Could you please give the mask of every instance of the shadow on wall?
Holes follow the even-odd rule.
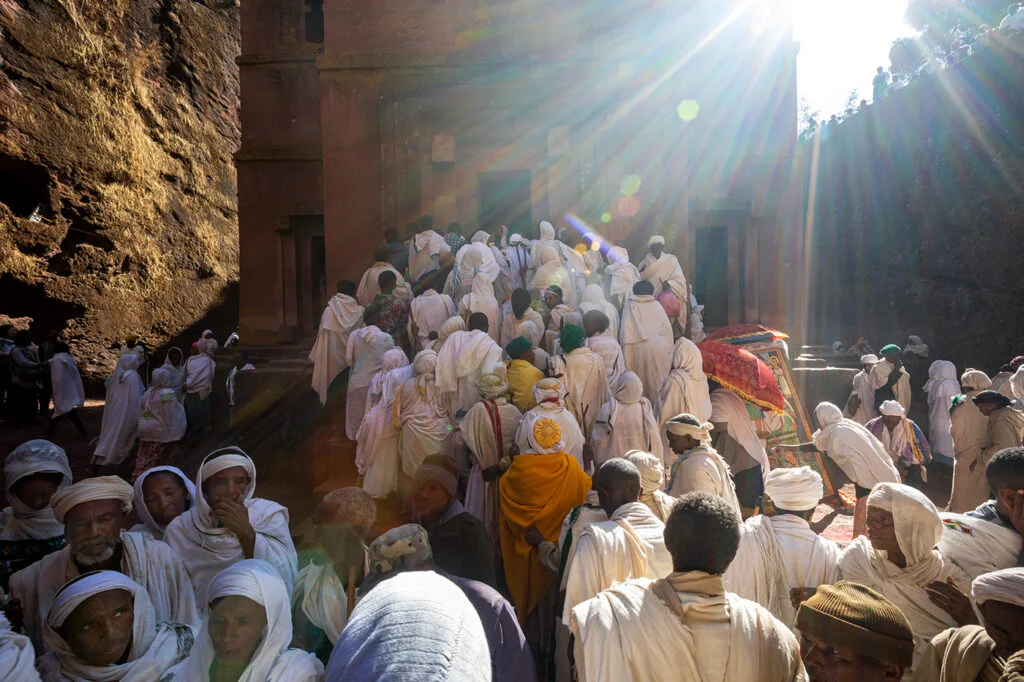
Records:
[[[907,334],[920,334],[932,347],[931,357],[953,360],[961,370],[968,365],[993,371],[1022,350],[1018,334],[1024,326],[1024,308],[1018,304],[1024,294],[1024,250],[1019,246],[1024,233],[1024,198],[1019,179],[1024,176],[1024,53],[995,45],[950,68],[900,90],[841,125],[821,146],[812,254],[811,338],[852,340],[865,333],[876,346],[888,342],[905,343]]]

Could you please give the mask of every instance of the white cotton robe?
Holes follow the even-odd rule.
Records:
[[[54,407],[53,412],[54,417],[67,413],[76,408],[84,405],[85,401],[84,389],[80,374],[74,359],[68,353],[57,353],[49,362],[51,378],[53,403]]]
[[[106,381],[106,396],[99,440],[94,451],[94,460],[101,465],[119,465],[129,453],[136,440],[138,420],[141,412],[141,400],[144,388],[141,378],[136,370],[139,366],[139,358],[137,354],[132,353],[119,357],[116,369]]]
[[[400,443],[401,469],[405,476],[412,478],[426,457],[449,452],[452,433],[451,423],[445,410],[443,397],[435,384],[432,373],[417,374],[403,384],[396,401],[395,418],[401,425]]]
[[[470,408],[460,424],[462,437],[472,456],[472,466],[467,484],[465,509],[484,521],[493,541],[498,539],[499,497],[497,480],[485,482],[482,476],[483,470],[495,465],[508,454],[515,441],[515,435],[522,418],[521,412],[503,397],[495,400],[482,400]]]
[[[370,382],[382,365],[384,353],[394,347],[393,337],[374,326],[359,329],[350,335],[346,353],[347,362],[353,367],[348,380],[346,403],[346,435],[349,440],[355,441],[365,413],[367,395]]]
[[[590,284],[585,287],[582,297],[582,300],[578,307],[581,315],[594,310],[604,313],[609,318],[609,325],[607,331],[613,338],[618,338],[619,318],[619,313],[617,308],[611,303],[605,299],[603,291],[600,285],[594,284]]]
[[[835,462],[851,481],[863,488],[872,489],[876,484],[886,482],[899,483],[901,478],[893,462],[878,439],[863,426],[852,420],[843,418],[841,410],[836,406],[829,403],[822,403],[815,409],[814,416],[821,428],[812,435],[814,446]]]
[[[660,390],[671,369],[671,362],[675,346],[671,324],[662,306],[653,296],[645,295],[638,296],[634,295],[627,302],[623,311],[620,333],[620,340],[627,369],[636,373],[644,384],[644,394],[653,404],[658,402]]]
[[[730,471],[724,459],[710,446],[702,445],[677,457],[670,467],[668,490],[670,496],[677,498],[689,492],[704,491],[721,497],[735,509],[738,518],[742,519],[742,510],[736,494]]]
[[[664,543],[664,525],[647,506],[639,502],[623,504],[613,512],[609,520],[589,525],[581,529],[578,537],[572,566],[568,573],[562,621],[565,625],[569,626],[573,608],[615,584],[638,578],[662,579],[673,572],[672,559]]]
[[[611,395],[605,373],[604,363],[600,356],[584,346],[564,355],[553,356],[551,373],[555,376],[561,376],[561,381],[566,391],[565,405],[575,416],[583,433],[589,433],[600,410],[610,400]]]
[[[396,277],[396,296],[405,300],[412,298],[412,291],[409,284],[391,263],[382,261],[377,261],[364,272],[357,289],[356,298],[359,305],[368,307],[381,292],[378,282],[379,275],[386,271],[394,273]]]
[[[503,374],[505,372],[501,349],[488,334],[479,330],[455,332],[448,337],[438,354],[437,361],[437,388],[443,393],[449,417],[453,418],[460,409],[468,410],[479,398],[477,383],[482,375],[497,372]]]
[[[562,433],[562,440],[565,444],[564,452],[575,458],[581,467],[586,471],[583,458],[583,449],[585,438],[573,414],[560,404],[551,402],[544,402],[525,412],[516,435],[516,443],[521,453],[531,452],[529,437],[532,432],[534,424],[542,418],[549,418],[558,423]]]
[[[801,587],[816,587],[823,584],[832,584],[839,580],[839,561],[842,550],[832,541],[818,536],[804,519],[791,514],[782,514],[771,517],[757,515],[746,520],[741,526],[740,544],[736,556],[724,574],[725,587],[731,592],[758,603],[792,629],[796,614],[790,599],[790,589]]]
[[[609,459],[622,457],[631,450],[639,450],[652,453],[660,462],[665,459],[659,426],[649,401],[642,395],[643,387],[638,377],[632,372],[626,372],[617,380],[613,396],[597,414],[590,432],[590,443],[593,450],[595,469]]]
[[[429,338],[430,332],[439,332],[442,325],[458,311],[450,296],[438,293],[431,288],[411,300],[410,313],[411,328],[415,328],[417,349],[422,350],[430,346],[432,342]]]
[[[411,283],[416,283],[426,275],[440,267],[439,260],[440,253],[452,251],[442,236],[433,230],[428,230],[414,236],[409,243],[409,263],[408,272]]]
[[[326,405],[328,388],[335,378],[349,366],[347,359],[347,346],[349,337],[352,331],[363,325],[364,308],[353,298],[343,294],[336,294],[329,302],[322,315],[317,338],[308,358],[314,363],[312,383],[312,388],[318,395],[322,405]]]
[[[608,280],[608,291],[611,302],[624,309],[625,301],[631,296],[633,287],[640,279],[640,275],[635,265],[630,262],[628,252],[623,247],[611,247],[608,252],[608,264],[605,268],[605,273]]]
[[[954,448],[954,463],[952,488],[949,502],[947,506],[949,511],[959,513],[971,511],[989,499],[991,491],[985,472],[985,463],[982,456],[988,440],[988,417],[980,412],[972,399],[980,391],[968,390],[965,394],[965,399],[952,409],[950,415],[950,433]]]
[[[685,327],[689,297],[689,291],[688,284],[677,257],[672,254],[664,252],[657,259],[652,254],[648,253],[640,264],[639,271],[641,278],[651,282],[654,286],[656,295],[662,291],[664,285],[667,284],[670,290],[680,303],[680,314],[679,318],[681,325]]]
[[[851,418],[859,424],[866,425],[869,421],[877,416],[877,412],[874,407],[874,391],[871,387],[870,376],[866,370],[862,370],[853,377],[852,384],[852,393],[860,398],[860,404],[856,412]]]
[[[471,292],[462,298],[458,306],[460,315],[468,320],[471,314],[480,312],[487,316],[488,323],[488,335],[497,343],[500,339],[500,306],[494,294],[493,288],[484,275],[478,275],[473,278]]]
[[[684,413],[694,415],[701,423],[710,421],[712,410],[708,381],[702,369],[702,354],[694,342],[681,336],[675,345],[672,357],[671,370],[662,385],[659,394],[658,408],[660,415],[660,423],[663,424],[674,417]],[[662,428],[666,452],[668,451],[667,436]]]
[[[363,489],[374,498],[382,498],[398,490],[398,473],[400,466],[399,442],[400,428],[396,428],[394,416],[395,400],[403,383],[414,375],[411,365],[390,370],[383,379],[381,397],[365,416],[358,433],[356,466],[363,478]]]
[[[244,458],[238,464],[245,468],[249,477],[249,484],[245,492],[243,502],[249,513],[249,520],[255,532],[254,558],[264,561],[271,565],[286,585],[289,595],[294,584],[297,571],[297,555],[289,530],[289,514],[287,509],[272,501],[253,497],[256,480],[255,468],[250,459],[235,447],[214,452],[205,458],[199,468],[195,481],[197,492],[195,505],[170,523],[165,532],[165,540],[184,561],[194,588],[197,602],[205,612],[208,602],[210,582],[224,569],[246,558],[237,536],[214,519],[211,507],[202,492],[202,477],[208,462],[213,461],[216,474],[216,459],[222,456]]]
[[[602,358],[604,364],[606,379],[611,387],[622,373],[626,371],[622,349],[616,337],[611,336],[607,331],[587,338],[585,345]]]
[[[961,388],[957,378],[956,367],[949,361],[937,360],[929,368],[929,379],[923,387],[928,396],[929,414],[929,441],[933,454],[941,455],[952,461],[955,453],[953,440],[950,431],[951,422],[950,409],[953,398],[961,393]]]

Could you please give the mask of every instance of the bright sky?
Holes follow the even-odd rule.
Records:
[[[843,110],[849,90],[856,88],[862,98],[871,101],[872,82],[877,66],[889,67],[888,53],[893,39],[916,33],[904,18],[908,0],[794,0],[795,38],[800,44],[798,63],[798,96],[806,100],[825,117]]]

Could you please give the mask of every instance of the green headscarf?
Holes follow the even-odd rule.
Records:
[[[584,342],[584,332],[582,328],[578,326],[569,324],[565,326],[562,330],[560,338],[560,344],[563,352],[568,353],[583,346]]]
[[[512,340],[506,345],[505,350],[512,359],[517,359],[524,353],[528,351],[533,347],[529,340],[521,336]]]

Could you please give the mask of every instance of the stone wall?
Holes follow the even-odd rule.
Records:
[[[958,367],[973,366],[993,371],[1022,350],[1024,270],[1024,190],[1024,45],[993,45],[956,66],[921,79],[844,121],[821,142],[816,173],[809,173],[809,187],[816,187],[809,279],[812,293],[809,338],[824,344],[838,338],[849,344],[864,333],[877,348],[888,342],[904,343],[908,334],[918,334],[932,346],[932,356],[952,360]],[[813,145],[804,145],[809,169]]]

